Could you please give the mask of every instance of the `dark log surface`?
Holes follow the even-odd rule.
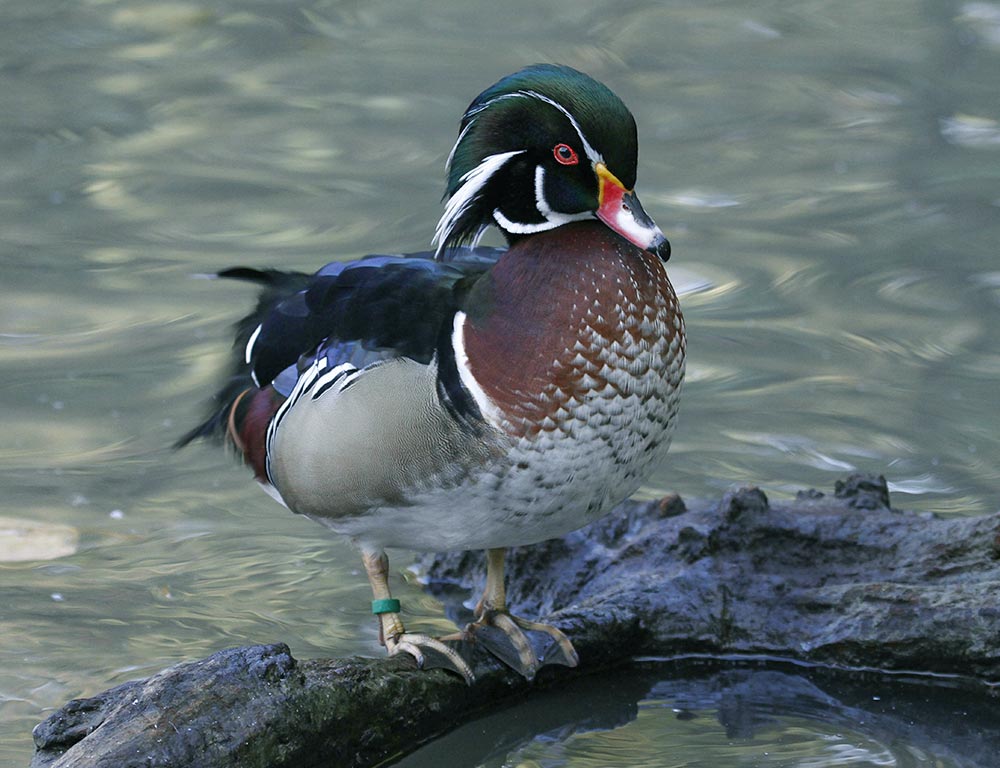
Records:
[[[365,766],[383,763],[473,718],[527,696],[538,697],[581,683],[580,678],[643,656],[746,655],[840,667],[951,674],[986,681],[1000,681],[1000,514],[971,518],[946,518],[891,510],[883,479],[857,475],[838,485],[833,497],[807,491],[791,502],[769,503],[761,490],[745,489],[714,501],[628,502],[606,519],[562,539],[510,552],[507,563],[510,605],[522,616],[543,616],[569,633],[583,661],[577,670],[546,666],[531,685],[475,647],[468,647],[478,678],[471,688],[444,670],[416,671],[408,659],[330,659],[297,662],[283,644],[230,649],[66,705],[36,727],[34,767],[228,766]],[[425,560],[432,588],[456,606],[481,584],[483,567],[480,553],[459,553]],[[996,755],[1000,736],[981,747]]]

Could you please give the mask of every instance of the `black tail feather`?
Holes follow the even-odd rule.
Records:
[[[173,448],[179,449],[198,439],[206,438],[221,442],[225,439],[230,409],[242,392],[255,386],[249,368],[245,361],[245,349],[252,333],[278,303],[305,288],[310,278],[309,274],[269,269],[261,270],[244,267],[235,267],[218,272],[218,277],[248,281],[261,287],[255,308],[235,324],[235,338],[225,381],[208,403],[208,418],[175,441]]]

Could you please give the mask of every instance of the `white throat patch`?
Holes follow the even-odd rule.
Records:
[[[530,234],[550,230],[569,222],[587,220],[593,218],[593,212],[586,211],[570,214],[559,212],[552,209],[545,196],[545,168],[540,165],[535,168],[534,192],[536,209],[545,220],[541,222],[524,223],[512,221],[498,208],[493,213],[493,217],[498,226],[511,234]]]

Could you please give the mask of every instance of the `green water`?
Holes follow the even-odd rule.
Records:
[[[480,89],[525,64],[543,60],[572,64],[608,83],[632,108],[640,128],[639,191],[645,207],[672,240],[671,275],[682,290],[689,331],[689,376],[674,448],[646,490],[706,496],[749,482],[778,497],[810,485],[825,488],[853,468],[886,473],[896,505],[951,514],[992,513],[1000,501],[1000,258],[1000,3],[927,0],[816,2],[337,2],[164,2],[8,0],[0,6],[0,429],[0,763],[27,764],[32,725],[65,701],[231,645],[283,640],[298,657],[379,652],[360,563],[349,546],[270,502],[229,458],[203,445],[175,454],[166,446],[196,421],[229,345],[229,326],[253,301],[248,289],[197,277],[232,264],[313,269],[331,259],[427,247],[440,211],[443,168],[462,110]],[[634,718],[587,732],[537,729],[488,765],[667,766],[964,765],[918,739],[885,745],[862,722],[846,738],[868,750],[829,752],[832,715],[818,706],[780,714],[747,745],[696,730],[718,718],[719,701],[705,700],[698,719],[676,721],[669,704],[641,706]],[[423,630],[447,631],[439,606],[412,584],[398,590]]]

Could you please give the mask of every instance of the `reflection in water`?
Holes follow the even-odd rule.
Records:
[[[502,768],[509,766],[568,766],[590,768],[618,765],[640,768],[715,768],[728,765],[737,768],[874,768],[878,767],[993,768],[1000,753],[1000,703],[977,683],[953,681],[950,687],[919,678],[907,679],[806,668],[793,671],[715,662],[654,663],[579,681],[559,691],[543,692],[509,710],[473,722],[396,763],[401,768],[454,765]]]
[[[50,707],[226,646],[282,640],[300,657],[379,652],[373,624],[363,608],[368,587],[348,546],[274,506],[224,457],[204,446],[175,455],[166,448],[194,422],[223,362],[231,325],[254,301],[244,286],[193,278],[236,264],[309,269],[335,258],[427,248],[439,214],[444,164],[460,113],[481,87],[534,60],[560,61],[590,71],[624,97],[638,119],[641,142],[639,192],[675,246],[669,269],[682,290],[689,335],[689,375],[673,449],[645,492],[705,496],[749,482],[778,495],[811,485],[827,489],[848,467],[887,473],[898,506],[952,514],[992,513],[1000,503],[1000,409],[996,409],[1000,327],[997,59],[1000,51],[997,2],[921,2],[661,3],[500,3],[307,0],[296,3],[89,1],[58,4],[5,0],[0,6],[0,383],[3,394],[0,516],[33,526],[34,560],[15,559],[0,540],[0,764],[28,762],[30,728]],[[546,763],[558,748],[591,765],[630,766],[613,755],[640,737],[667,755],[703,742],[717,765],[762,764],[760,744],[723,736],[716,697],[677,720],[667,696],[650,699],[645,678],[618,701],[597,731],[544,740],[530,727],[502,753]],[[788,766],[826,758],[874,760],[924,750],[917,733],[894,742],[871,730],[840,722],[852,745],[824,729],[819,700],[804,722],[773,706],[773,731],[753,730]],[[400,596],[428,632],[449,630],[438,603],[405,583]],[[557,707],[601,708],[592,681]],[[809,746],[794,758],[778,749],[799,734]],[[960,744],[964,720],[943,718]],[[516,728],[515,710],[490,722]]]

